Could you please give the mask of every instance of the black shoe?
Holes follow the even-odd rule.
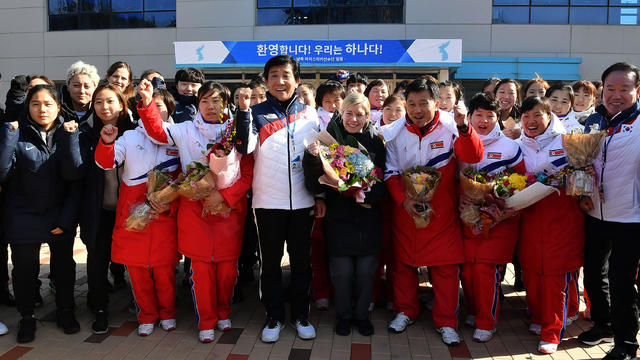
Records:
[[[583,332],[578,336],[578,340],[583,343],[587,345],[592,346],[596,345],[604,341],[609,343],[613,342],[614,338],[613,332],[611,326],[608,325],[604,326],[595,325],[590,329]]]
[[[359,333],[363,336],[370,336],[374,334],[374,328],[370,320],[367,318],[368,319],[359,320],[355,321],[358,328]]]
[[[12,307],[15,306],[15,299],[7,287],[4,290],[0,291],[0,303],[6,306]]]
[[[627,352],[627,350],[622,347],[618,346],[614,346],[607,354],[606,356],[601,359],[606,360],[629,360],[636,359],[635,354],[631,355]]]
[[[57,312],[57,320],[56,322],[58,327],[62,328],[65,334],[72,334],[76,333],[80,331],[80,325],[75,317],[74,311],[71,309],[67,310],[62,310]]]
[[[35,339],[36,323],[36,319],[32,316],[28,316],[22,318],[19,323],[19,328],[17,336],[17,343],[27,343],[32,341]]]
[[[336,324],[335,329],[336,334],[342,336],[348,336],[351,332],[351,323],[349,319],[342,319],[342,318],[337,320]]]
[[[108,314],[103,310],[98,310],[95,315],[95,319],[92,324],[92,330],[94,334],[104,334],[108,332],[109,325],[108,322]]]

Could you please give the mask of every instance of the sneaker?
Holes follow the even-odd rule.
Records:
[[[203,343],[210,343],[214,341],[214,329],[210,329],[206,330],[201,330],[199,333],[199,341]]]
[[[175,318],[171,319],[161,320],[160,323],[161,328],[165,331],[171,331],[176,329],[176,319]]]
[[[540,353],[547,354],[552,354],[556,352],[557,350],[558,344],[548,342],[544,341],[540,341],[538,346],[538,350]]]
[[[17,337],[17,343],[27,343],[32,341],[35,339],[36,323],[35,319],[32,314],[32,316],[23,317],[19,323],[19,327]]]
[[[8,329],[6,325],[4,323],[0,322],[0,335],[4,335],[8,333]]]
[[[579,314],[574,314],[576,315],[567,317],[566,321],[566,325],[564,326],[568,326],[579,319]]]
[[[365,319],[356,321],[358,329],[358,332],[363,336],[370,336],[374,334],[374,329],[373,325],[369,319]]]
[[[398,334],[403,332],[405,331],[407,326],[412,324],[415,322],[412,320],[402,312],[396,315],[396,316],[391,322],[388,327],[389,332]]]
[[[492,339],[494,332],[495,334],[495,329],[490,331],[488,330],[479,329],[475,329],[473,336],[473,340],[476,342],[487,342]]]
[[[436,331],[441,334],[442,338],[442,340],[446,345],[451,346],[456,346],[460,344],[460,339],[458,334],[455,329],[454,329],[450,327],[443,327],[436,330]]]
[[[148,336],[152,334],[154,329],[154,323],[146,323],[144,324],[140,324],[138,328],[138,335],[141,336]]]
[[[348,336],[351,332],[351,323],[349,319],[344,319],[342,318],[337,320],[336,324],[335,329],[336,334],[340,336]]]
[[[108,328],[109,326],[107,313],[103,310],[98,310],[95,315],[95,319],[92,324],[92,330],[94,334],[104,334],[108,332]]]
[[[540,335],[541,333],[541,325],[532,323],[531,325],[530,323],[529,329],[528,329],[531,334]]]
[[[308,340],[316,338],[316,333],[314,327],[310,324],[306,318],[300,318],[291,324],[297,331],[298,337],[304,340]]]
[[[602,342],[606,342],[610,343],[613,342],[614,338],[613,332],[611,326],[601,326],[595,325],[590,329],[581,333],[578,337],[579,341],[587,345],[592,346],[596,345]]]
[[[374,311],[375,307],[375,303],[374,302],[370,302],[368,309],[369,313],[370,312]]]
[[[71,309],[67,310],[61,310],[57,312],[57,320],[56,322],[58,327],[62,328],[65,334],[72,334],[76,333],[80,331],[80,325],[75,317],[74,311]]]
[[[232,324],[229,318],[224,320],[219,320],[217,323],[217,328],[221,331],[227,331],[231,329],[232,325]]]
[[[266,343],[271,343],[276,342],[279,338],[280,331],[282,330],[283,326],[281,322],[274,319],[269,319],[268,322],[263,329],[261,337],[261,340]]]
[[[323,311],[327,311],[329,307],[329,299],[327,298],[320,298],[316,300],[315,301],[315,306],[317,310]]]
[[[473,315],[467,315],[464,320],[465,324],[469,326],[474,328],[476,327],[475,322],[475,316]]]
[[[631,360],[636,359],[635,354],[631,355],[627,353],[626,349],[623,348],[618,346],[614,346],[607,354],[606,356],[601,359],[606,360]]]

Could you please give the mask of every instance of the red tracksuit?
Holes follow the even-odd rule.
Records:
[[[393,302],[393,266],[394,262],[393,249],[393,214],[393,200],[389,194],[386,194],[382,201],[383,216],[382,221],[382,233],[383,237],[382,250],[378,256],[378,269],[376,273],[372,302],[376,302],[383,293],[387,302]],[[386,282],[383,282],[382,277],[386,276]]]
[[[176,291],[174,270],[180,256],[177,250],[177,223],[176,219],[178,206],[176,202],[172,203],[169,211],[159,215],[148,224],[143,231],[128,231],[124,225],[132,207],[145,201],[147,192],[146,174],[157,164],[166,165],[170,170],[179,166],[177,149],[156,145],[149,141],[139,128],[127,132],[113,144],[105,145],[100,139],[94,157],[101,168],[108,169],[124,162],[125,167],[116,210],[116,218],[111,252],[112,260],[126,265],[130,276],[134,296],[138,311],[137,318],[139,323],[154,323],[158,320],[176,319],[175,301]]]
[[[327,258],[325,250],[325,242],[321,218],[315,218],[311,238],[311,262],[313,274],[311,284],[311,288],[314,300],[323,299],[328,299],[331,295],[331,284],[329,280],[329,275],[326,262]]]
[[[465,258],[465,262],[462,268],[462,283],[469,315],[475,316],[476,328],[491,331],[496,327],[500,307],[499,294],[502,264],[510,263],[518,237],[518,225],[519,219],[517,216],[500,223],[491,229],[487,236],[483,234],[474,234],[471,228],[463,225],[463,235]],[[471,166],[477,170],[485,171],[492,175],[511,168],[518,173],[523,175],[526,171],[521,149],[517,143],[503,135],[497,126],[488,135],[480,135],[483,142],[484,154],[483,158],[478,164],[461,164],[461,168]]]
[[[577,199],[567,196],[562,189],[560,195],[552,194],[521,211],[518,254],[523,270],[523,278],[527,292],[527,299],[532,323],[541,325],[541,341],[560,344],[566,325],[566,318],[576,314],[577,300],[569,300],[578,294],[571,289],[576,287],[575,273],[583,265],[584,249],[584,213],[579,209]],[[527,170],[532,171],[542,168],[560,169],[566,165],[561,135],[554,132],[553,119],[546,131],[534,139],[523,136],[521,147],[523,151]],[[574,307],[569,314],[570,303]]]
[[[419,314],[417,266],[429,266],[435,296],[432,314],[436,328],[445,327],[457,328],[458,293],[459,281],[459,264],[464,262],[464,254],[461,229],[458,212],[458,198],[455,178],[458,168],[455,158],[468,163],[475,163],[482,159],[483,152],[482,143],[476,132],[471,127],[466,133],[460,134],[451,115],[437,111],[433,121],[423,133],[409,120],[400,119],[390,125],[392,129],[385,135],[387,152],[387,171],[385,175],[387,187],[394,201],[393,216],[394,250],[395,263],[393,280],[394,304],[396,312],[402,312],[410,318],[415,320]],[[401,205],[406,198],[405,187],[401,172],[415,165],[428,165],[437,168],[442,174],[440,182],[430,203],[433,210],[429,225],[425,228],[416,229],[414,222]]]

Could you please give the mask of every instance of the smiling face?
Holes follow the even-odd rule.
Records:
[[[342,114],[343,124],[347,132],[351,134],[360,132],[368,121],[369,115],[369,109],[366,109],[363,103],[359,103],[351,106],[344,110]]]
[[[100,93],[96,94],[95,99],[94,108],[97,115],[100,119],[104,125],[110,124],[112,125],[116,125],[118,117],[123,109],[123,105],[120,101],[116,93],[112,90],[108,89],[100,90]]]
[[[527,137],[533,138],[544,133],[548,126],[551,120],[551,114],[543,111],[540,105],[536,105],[536,106],[521,115],[522,127]]]
[[[525,99],[527,97],[533,97],[537,96],[540,97],[544,97],[545,95],[546,90],[543,85],[537,82],[534,82],[533,84],[529,86],[525,95]]]
[[[362,83],[350,83],[347,88],[347,93],[364,93],[365,89],[366,89],[366,85]]]
[[[261,86],[258,86],[251,90],[250,102],[250,106],[252,106],[263,102],[266,101],[266,92],[265,88]]]
[[[561,117],[566,116],[570,112],[571,108],[571,104],[570,95],[568,91],[564,90],[554,90],[549,98],[549,102],[552,111],[556,116]]]
[[[109,84],[113,85],[119,88],[122,93],[126,89],[130,82],[129,80],[130,76],[131,76],[129,72],[125,67],[121,67],[116,70],[112,75],[107,78]]]
[[[75,111],[82,111],[86,110],[86,107],[91,101],[93,93],[95,90],[95,85],[90,76],[85,74],[78,74],[72,78],[69,82],[68,89]]]
[[[201,112],[203,120],[207,122],[214,122],[220,120],[221,115],[223,106],[222,101],[220,94],[217,90],[212,90],[203,96],[199,102],[199,111]]]
[[[316,107],[315,98],[313,92],[307,87],[309,86],[300,86],[296,89],[296,93],[298,94],[298,100],[306,105],[314,108]]]
[[[200,87],[202,86],[202,84],[197,82],[183,81],[178,81],[177,85],[176,86],[177,89],[179,94],[185,96],[196,96]]]
[[[471,125],[476,131],[479,135],[486,135],[490,133],[494,128],[498,120],[496,112],[489,110],[481,108],[477,108],[469,117],[469,121]]]
[[[453,87],[449,85],[450,86],[443,86],[439,88],[440,92],[439,99],[440,102],[439,109],[448,112],[452,111],[455,107],[456,99],[455,93]]]
[[[574,109],[576,112],[580,112],[588,110],[594,104],[595,98],[587,90],[583,87],[574,92]]]
[[[609,115],[612,116],[631,107],[638,99],[638,93],[640,88],[636,86],[636,80],[634,72],[616,71],[612,71],[604,80],[602,98],[603,103]]]
[[[383,114],[382,116],[383,124],[386,125],[390,124],[406,115],[406,109],[401,101],[395,101],[383,108]]]
[[[517,99],[517,93],[516,84],[508,82],[504,83],[497,89],[496,96],[500,104],[501,109],[507,111],[511,109],[514,105]]]
[[[48,131],[52,126],[57,117],[60,110],[60,106],[51,95],[48,91],[43,89],[39,91],[32,96],[28,105],[29,107],[29,114],[34,121]]]
[[[389,95],[387,86],[388,85],[385,84],[381,85],[375,86],[370,90],[368,98],[370,102],[372,108],[378,108],[378,109],[382,107],[384,102]]]
[[[322,108],[327,111],[330,112],[334,112],[335,110],[339,110],[342,106],[344,100],[339,92],[335,92],[333,93],[328,93],[323,96],[322,103]]]
[[[288,64],[272,66],[267,74],[266,85],[269,93],[279,101],[283,102],[288,100],[293,96],[300,79],[294,76],[292,64],[286,63]]]
[[[407,98],[407,114],[414,124],[420,128],[422,128],[432,121],[439,106],[439,102],[433,98],[427,90],[425,90],[418,92],[410,92]]]

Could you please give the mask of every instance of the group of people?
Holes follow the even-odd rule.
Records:
[[[212,342],[215,330],[230,330],[233,299],[240,300],[238,279],[251,278],[258,253],[260,298],[268,316],[260,338],[265,342],[276,342],[285,323],[285,302],[291,301],[290,322],[302,340],[317,337],[308,316],[311,300],[320,311],[336,304],[335,334],[349,335],[354,325],[364,337],[375,333],[368,315],[380,298],[395,315],[387,331],[401,333],[418,318],[420,310],[418,295],[419,274],[427,274],[435,295],[431,307],[435,327],[447,345],[459,345],[458,316],[461,303],[468,309],[464,323],[475,328],[474,341],[489,342],[496,330],[505,265],[516,264],[516,287],[526,289],[530,321],[529,331],[540,336],[539,352],[555,353],[567,326],[578,318],[579,301],[578,276],[581,266],[594,327],[578,336],[587,345],[616,341],[605,359],[634,359],[638,345],[638,294],[635,286],[640,250],[632,235],[640,231],[640,130],[632,129],[640,111],[640,69],[628,63],[616,63],[605,70],[599,83],[586,81],[552,86],[538,77],[521,86],[515,79],[488,79],[481,93],[471,96],[467,108],[460,84],[425,76],[398,84],[391,92],[386,81],[343,71],[317,87],[300,82],[300,64],[291,56],[281,55],[268,59],[261,77],[232,89],[206,78],[197,68],[184,68],[175,73],[175,86],[168,89],[159,71],[146,70],[134,90],[132,69],[124,62],[113,63],[102,81],[95,67],[79,61],[71,66],[61,92],[46,76],[18,76],[11,81],[0,133],[0,178],[3,214],[2,237],[11,248],[13,292],[21,318],[17,338],[21,344],[35,339],[34,308],[39,301],[39,248],[46,241],[52,253],[50,283],[55,284],[57,325],[68,335],[81,330],[75,316],[73,243],[77,226],[87,248],[88,306],[96,316],[91,326],[96,335],[108,332],[108,289],[125,284],[124,269],[129,273],[141,337],[152,333],[157,322],[164,331],[176,329],[176,267],[183,254],[201,342]],[[493,174],[509,169],[520,174],[568,167],[561,134],[595,131],[607,131],[604,147],[589,172],[595,176],[600,188],[593,196],[574,197],[554,193],[479,234],[460,222],[460,206],[470,201],[459,189],[458,173],[467,167]],[[168,204],[147,199],[148,173],[157,168],[174,174],[191,171],[188,165],[220,144],[233,144],[239,175],[232,184],[211,190],[199,201],[182,197]],[[324,130],[336,139],[353,138],[375,166],[379,179],[358,196],[350,191],[341,192],[318,180],[325,172],[318,135]],[[402,173],[415,166],[431,166],[441,173],[440,182],[428,204],[408,195]],[[132,230],[125,222],[135,205],[146,201],[154,218],[143,230]],[[283,289],[281,263],[285,242],[291,266],[291,285]],[[426,227],[415,226],[426,204],[434,213]],[[465,301],[458,298],[461,283]],[[110,267],[115,284],[107,279]]]

